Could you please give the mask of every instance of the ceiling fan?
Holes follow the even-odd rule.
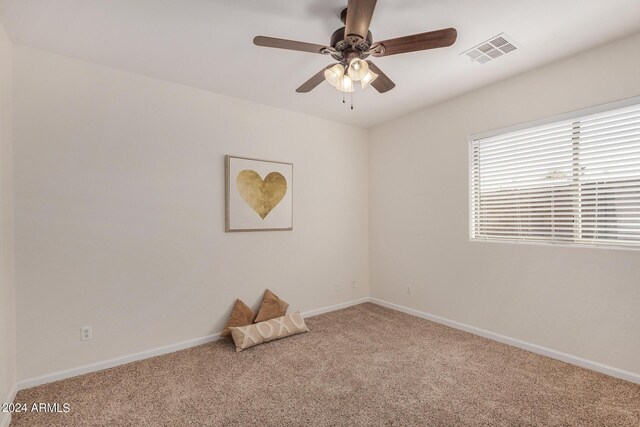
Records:
[[[366,60],[369,56],[380,57],[450,46],[454,43],[457,37],[457,30],[450,28],[417,34],[381,41],[374,42],[369,27],[377,0],[349,0],[347,8],[342,11],[340,19],[345,25],[332,34],[329,46],[262,36],[254,37],[254,44],[259,46],[300,51],[332,56],[338,62],[325,67],[295,90],[299,93],[307,93],[314,89],[325,79],[337,89],[343,92],[354,92],[353,83],[359,81],[363,89],[371,84],[379,93],[384,93],[394,88],[396,84],[387,76],[370,60]]]

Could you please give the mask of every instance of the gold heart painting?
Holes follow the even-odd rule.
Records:
[[[236,186],[239,193],[243,200],[263,219],[276,207],[285,196],[287,189],[287,183],[285,177],[281,174],[277,172],[270,172],[263,180],[258,173],[252,170],[243,170],[236,176]]]
[[[293,167],[291,163],[276,162],[230,156],[226,156],[225,168],[226,172],[226,231],[286,230],[292,230],[292,189]]]

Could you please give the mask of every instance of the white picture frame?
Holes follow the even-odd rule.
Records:
[[[284,162],[272,161],[225,155],[225,203],[226,207],[225,224],[225,232],[293,230],[293,164]]]

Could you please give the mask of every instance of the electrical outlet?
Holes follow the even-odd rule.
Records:
[[[407,295],[411,295],[412,293],[412,289],[411,285],[407,285],[406,287],[406,291]]]
[[[357,281],[353,280],[351,282],[351,288],[356,288],[356,282]]]
[[[341,286],[338,284],[336,284],[335,287],[335,291],[338,292],[341,290]]]
[[[92,339],[92,326],[85,326],[81,328],[81,340],[84,341]]]

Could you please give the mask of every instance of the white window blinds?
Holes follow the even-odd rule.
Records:
[[[555,243],[606,246],[640,247],[640,104],[560,121],[494,136],[472,140],[470,150],[471,238],[475,240],[487,240]]]

